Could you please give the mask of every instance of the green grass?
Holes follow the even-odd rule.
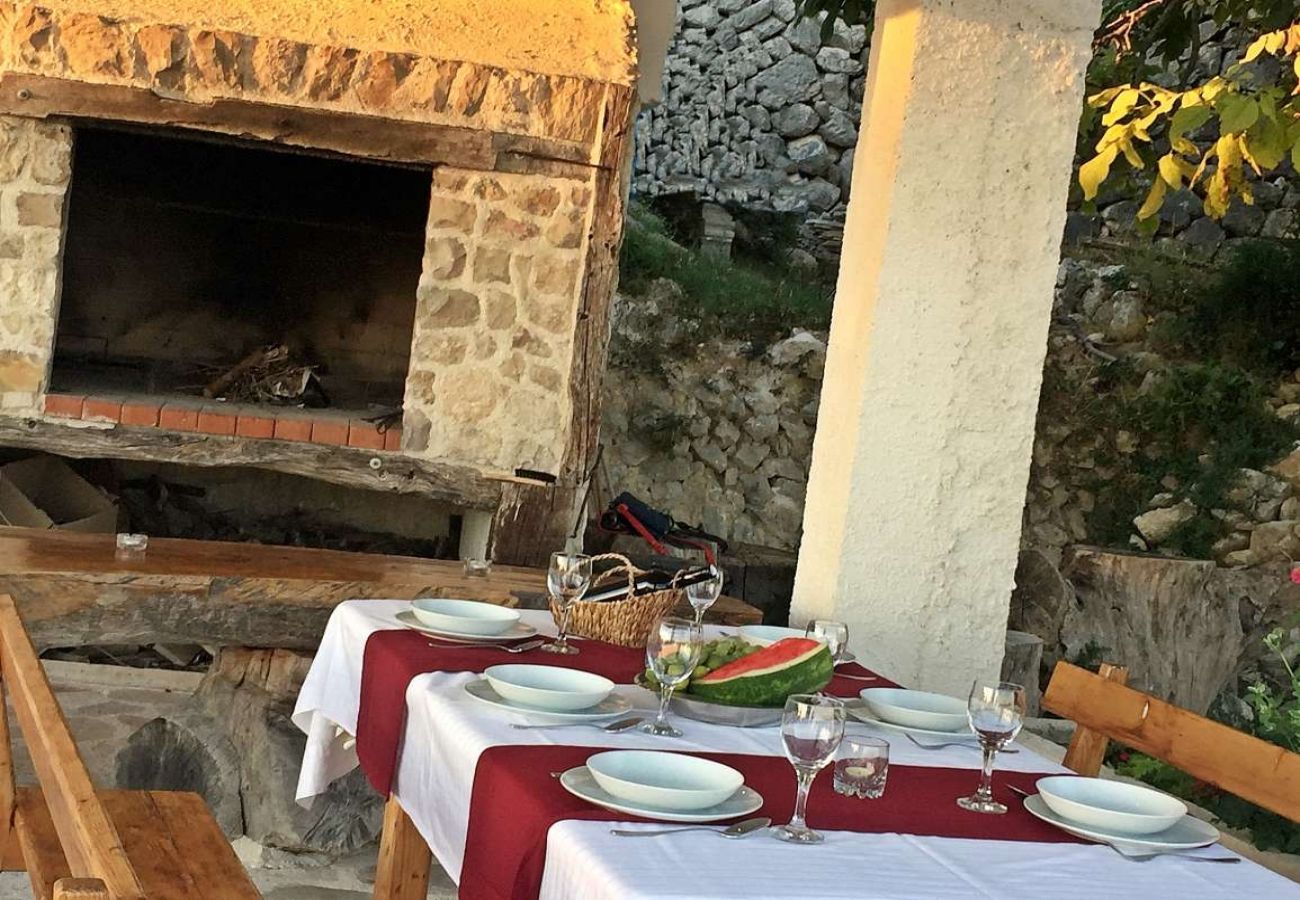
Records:
[[[763,341],[797,326],[812,329],[825,329],[830,325],[831,291],[806,275],[790,271],[776,262],[731,261],[685,248],[671,240],[664,222],[644,207],[634,204],[631,210],[632,221],[625,234],[620,261],[620,289],[629,294],[641,294],[655,278],[669,278],[683,288],[684,299],[671,313],[700,323],[699,337],[718,336]]]

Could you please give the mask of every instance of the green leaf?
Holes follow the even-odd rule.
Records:
[[[1180,137],[1200,127],[1212,117],[1213,111],[1210,107],[1203,105],[1188,106],[1183,105],[1173,115],[1170,120],[1169,131],[1171,138]]]
[[[1286,156],[1287,146],[1285,129],[1275,121],[1265,118],[1259,120],[1243,139],[1243,150],[1254,167],[1259,171],[1268,171],[1276,168]]]
[[[1222,96],[1217,105],[1220,116],[1221,132],[1226,133],[1236,133],[1243,132],[1251,128],[1260,117],[1260,108],[1258,102],[1253,98],[1233,93],[1227,93]]]
[[[1292,164],[1295,168],[1300,169],[1300,140],[1298,140],[1292,145],[1291,152],[1291,156]]]
[[[1081,165],[1079,169],[1079,182],[1084,192],[1084,200],[1092,200],[1097,196],[1100,186],[1108,176],[1112,165],[1118,154],[1118,148],[1114,146],[1109,146],[1095,157]],[[1294,152],[1300,153],[1300,142]]]

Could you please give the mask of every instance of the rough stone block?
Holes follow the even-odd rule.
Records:
[[[422,288],[420,294],[420,310],[418,315],[421,328],[465,327],[479,320],[481,312],[479,299],[475,294],[462,290],[435,288]]]
[[[430,240],[427,245],[424,262],[425,274],[437,279],[448,280],[458,278],[465,269],[467,250],[462,240],[452,237],[438,237]]]
[[[542,293],[560,296],[571,296],[576,289],[580,262],[575,258],[546,257],[536,261],[533,267],[532,286]]]
[[[433,228],[449,228],[467,231],[472,228],[477,214],[476,207],[472,203],[434,194],[430,199],[428,224]]]
[[[475,281],[481,283],[500,283],[509,284],[511,280],[511,275],[510,271],[512,254],[509,249],[501,248],[479,247],[475,253],[473,265],[473,276]]]
[[[63,193],[20,193],[17,198],[18,224],[24,226],[50,228],[62,228],[62,213],[64,197]]]

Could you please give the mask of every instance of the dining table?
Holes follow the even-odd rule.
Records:
[[[861,900],[932,900],[997,898],[1221,900],[1228,897],[1297,898],[1300,886],[1248,860],[1224,866],[1170,854],[1142,861],[1127,858],[1108,845],[1079,840],[1029,815],[1011,787],[1032,791],[1036,778],[1069,771],[1018,742],[997,758],[994,795],[1010,807],[1006,816],[983,815],[958,809],[954,799],[975,789],[981,754],[973,738],[939,749],[926,749],[891,727],[850,719],[845,733],[880,736],[890,743],[890,773],[885,795],[877,800],[842,797],[831,789],[829,768],[818,775],[808,807],[809,823],[824,833],[823,844],[783,843],[760,831],[738,840],[701,832],[637,838],[611,832],[665,827],[659,823],[605,810],[569,794],[555,776],[608,749],[652,749],[704,755],[734,765],[764,797],[763,811],[780,823],[788,818],[795,792],[795,772],[783,755],[780,728],[721,725],[674,716],[683,737],[667,739],[633,730],[610,734],[594,727],[514,728],[539,722],[530,713],[491,706],[467,692],[485,666],[506,662],[540,662],[598,671],[619,682],[614,691],[649,720],[658,698],[631,680],[644,664],[644,651],[578,638],[579,655],[561,658],[535,651],[513,655],[491,648],[455,648],[404,627],[397,616],[410,608],[408,601],[360,600],[341,603],[333,612],[297,701],[292,721],[307,735],[296,795],[304,805],[359,765],[374,788],[387,795],[467,900],[614,900],[688,898],[695,900]],[[826,689],[850,698],[862,687],[892,684],[885,673],[870,672],[870,646],[852,646],[865,665],[850,667]],[[556,634],[549,613],[523,610],[520,621],[546,637]],[[1234,856],[1230,849],[1216,845],[1187,855]],[[706,638],[735,632],[724,626],[705,626]],[[381,877],[376,897],[395,882]]]

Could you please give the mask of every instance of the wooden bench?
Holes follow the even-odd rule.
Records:
[[[15,842],[37,898],[49,900],[252,900],[260,896],[207,807],[197,794],[183,792],[95,790],[12,598],[0,593],[0,699],[7,690],[40,785],[16,788],[8,721],[0,714],[0,819],[4,824],[4,859],[14,861]]]
[[[1106,665],[1101,675],[1061,661],[1056,667],[1042,702],[1045,709],[1076,722],[1079,727],[1064,764],[1081,774],[1097,775],[1108,739],[1116,740],[1138,751],[1161,760],[1205,782],[1300,823],[1300,755],[1122,685],[1122,668]]]

